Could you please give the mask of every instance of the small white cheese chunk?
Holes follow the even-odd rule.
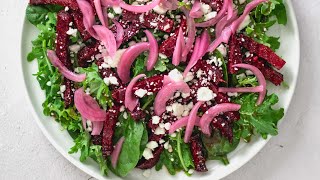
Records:
[[[242,79],[246,78],[246,75],[243,73],[236,75],[237,80],[238,79]]]
[[[146,160],[148,160],[154,157],[152,153],[151,149],[147,148],[145,148],[142,155]]]
[[[111,77],[107,77],[103,79],[106,85],[110,85],[111,84],[115,85],[119,85],[117,78],[113,76],[109,76]]]
[[[213,11],[209,13],[204,15],[204,21],[207,21],[215,17],[216,17],[217,13],[216,11]]]
[[[121,14],[122,12],[122,10],[120,6],[113,5],[115,6],[112,7],[114,12],[117,14]]]
[[[65,85],[61,85],[60,88],[60,92],[63,93],[64,93],[65,89],[66,91],[66,86]]]
[[[159,144],[161,144],[165,143],[165,140],[161,139],[159,140]]]
[[[217,49],[225,58],[227,54],[227,48],[222,44],[220,44],[220,47],[219,45]]]
[[[152,119],[152,124],[159,124],[160,120],[160,117],[158,116],[153,116]]]
[[[79,52],[81,48],[80,45],[76,44],[69,46],[69,50],[72,52],[77,53]]]
[[[123,118],[126,119],[128,118],[128,116],[127,112],[124,112],[123,114]]]
[[[246,0],[239,0],[239,3],[242,4],[246,2]]]
[[[184,106],[182,104],[178,103],[173,103],[172,106],[173,115],[179,117],[181,117],[184,111]]]
[[[247,70],[245,71],[246,75],[250,76],[248,75],[254,75],[254,74],[252,71],[248,70]]]
[[[202,87],[198,89],[197,94],[197,100],[200,101],[209,101],[213,99],[216,95],[214,92],[207,87]]]
[[[154,133],[156,135],[160,135],[165,134],[165,129],[160,127],[157,127]]]
[[[170,71],[168,75],[172,80],[176,82],[181,81],[183,80],[183,76],[181,72],[179,70],[175,69],[174,69]]]
[[[77,35],[78,30],[76,29],[72,29],[74,28],[69,27],[69,29],[66,33],[69,35],[73,35],[72,36],[76,37]]]
[[[188,72],[185,78],[184,77],[184,82],[188,82],[192,80],[193,80],[194,76],[192,72]]]
[[[146,147],[152,150],[152,151],[156,148],[158,147],[158,143],[155,141],[151,141],[147,143]]]
[[[237,92],[233,93],[229,92],[226,94],[230,97],[234,96],[235,97],[239,96],[238,95],[238,93]]]
[[[147,93],[148,91],[144,89],[140,89],[136,90],[134,94],[140,98],[144,97]]]
[[[164,144],[164,148],[167,149],[169,148],[169,141]]]
[[[166,13],[167,11],[167,10],[158,5],[153,8],[153,9],[156,13],[161,15]]]
[[[190,169],[189,171],[188,169],[188,174],[193,174],[194,173],[194,169]]]
[[[164,127],[166,130],[170,130],[171,124],[170,123],[166,123],[165,122]]]
[[[201,3],[201,11],[205,14],[207,14],[211,12],[212,11],[211,7],[207,4],[203,3]]]

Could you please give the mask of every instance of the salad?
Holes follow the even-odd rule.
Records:
[[[28,61],[36,60],[38,64],[38,72],[34,74],[46,96],[43,106],[43,113],[54,118],[67,131],[74,140],[74,144],[69,153],[81,152],[80,161],[85,162],[90,157],[99,164],[102,173],[106,175],[111,172],[123,178],[135,168],[144,169],[144,176],[149,176],[151,167],[159,170],[165,167],[172,176],[181,170],[189,176],[196,172],[208,172],[206,162],[211,160],[228,165],[228,154],[237,148],[240,141],[249,142],[253,136],[260,136],[265,139],[278,134],[277,124],[284,114],[284,108],[276,109],[272,106],[278,103],[278,95],[267,93],[267,81],[276,86],[285,85],[283,76],[278,70],[282,69],[286,62],[274,52],[280,47],[279,37],[268,36],[268,29],[276,24],[285,25],[287,21],[286,10],[282,0],[135,0],[30,0],[25,16],[39,31],[39,35],[32,43],[32,50],[27,57]]]

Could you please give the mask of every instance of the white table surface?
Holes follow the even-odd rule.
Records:
[[[320,179],[320,94],[320,77],[318,73],[320,68],[320,0],[293,0],[301,35],[301,59],[300,74],[295,94],[286,118],[280,127],[280,134],[272,139],[251,161],[235,172],[228,176],[224,180],[254,180],[259,179],[263,180],[278,179]],[[1,124],[0,137],[0,179],[91,179],[91,177],[75,167],[59,154],[42,133],[34,121],[30,109],[27,104],[20,69],[20,46],[21,29],[27,0],[2,0],[0,8],[0,53],[0,120]]]

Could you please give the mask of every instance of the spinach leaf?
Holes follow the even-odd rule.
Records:
[[[114,138],[116,141],[122,137],[123,135],[125,138],[125,140],[122,146],[122,148],[121,152],[119,156],[118,163],[116,169],[112,169],[114,173],[122,177],[126,176],[137,164],[145,147],[146,142],[148,138],[147,137],[146,129],[143,123],[141,122],[135,122],[129,115],[127,119],[124,119],[123,114],[122,114],[119,119],[121,126],[118,126],[115,131],[115,138]]]
[[[37,25],[41,23],[44,23],[46,19],[46,17],[49,11],[47,8],[40,6],[36,6],[28,5],[26,11],[26,16],[29,21],[30,22],[34,25]]]

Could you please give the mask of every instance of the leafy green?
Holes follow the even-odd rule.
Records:
[[[251,137],[253,128],[257,133],[261,134],[263,138],[266,138],[268,134],[273,135],[273,136],[278,134],[277,124],[280,119],[284,116],[284,108],[277,109],[273,109],[272,106],[278,103],[278,99],[277,95],[273,94],[266,96],[264,101],[261,105],[257,106],[256,103],[258,95],[253,93],[248,94],[244,94],[235,99],[235,103],[241,104],[241,108],[239,112],[240,112],[241,116],[240,120],[236,122],[243,130],[248,133],[247,138]]]
[[[248,87],[246,86],[254,87],[258,85],[258,82],[256,77],[254,76],[247,76],[244,78],[238,79],[238,86],[241,87]]]
[[[124,119],[123,114],[122,114],[119,119],[121,126],[118,126],[115,131],[115,141],[119,140],[123,135],[125,139],[125,140],[122,146],[122,148],[121,152],[119,156],[118,163],[116,169],[112,169],[114,173],[122,177],[126,176],[137,164],[139,160],[144,149],[148,139],[145,125],[141,122],[135,122],[129,114],[127,119]]]
[[[86,75],[86,80],[81,84],[85,91],[88,87],[89,93],[90,91],[91,96],[95,97],[101,106],[105,109],[112,106],[112,103],[111,92],[109,89],[109,88],[104,82],[99,73],[98,66],[94,63],[90,66],[92,67],[84,68],[79,68],[79,72],[81,73],[85,73],[87,76]]]
[[[194,165],[191,152],[190,149],[189,144],[184,143],[184,142],[181,138],[181,132],[179,132],[176,137],[170,137],[169,142],[169,143],[172,147],[172,153],[167,150],[166,150],[160,155],[160,159],[156,165],[156,170],[159,170],[164,166],[168,169],[169,173],[173,175],[177,172],[183,170],[184,170],[187,175],[189,175],[188,172],[189,169],[193,169]]]
[[[145,66],[147,62],[147,54],[144,54],[144,53],[139,56],[138,57],[135,61],[133,68],[133,75],[134,77],[140,74],[145,74],[149,77],[166,71],[169,70],[169,59],[167,58],[163,58],[159,57],[157,62],[155,65],[154,69],[150,71],[147,71]]]
[[[169,61],[169,59],[167,58],[163,58],[159,57],[157,62],[154,68],[155,70],[161,72],[165,72],[167,69],[167,64]]]
[[[32,24],[37,25],[41,23],[45,22],[47,14],[49,13],[49,10],[47,8],[40,6],[33,6],[29,5],[28,7],[27,5],[26,13],[26,17]]]
[[[210,137],[203,135],[201,137],[208,156],[208,159],[213,160],[218,160],[222,161],[225,165],[229,164],[228,157],[227,159],[227,154],[235,150],[238,145],[240,141],[240,137],[241,133],[239,129],[237,128],[233,128],[234,134],[232,142],[230,143],[227,138],[223,137],[220,132],[214,131],[212,137]]]
[[[98,145],[91,145],[90,148],[89,152],[89,156],[93,159],[99,164],[101,173],[103,175],[107,175],[108,169],[107,162],[103,156],[102,153],[101,149],[102,147]]]

